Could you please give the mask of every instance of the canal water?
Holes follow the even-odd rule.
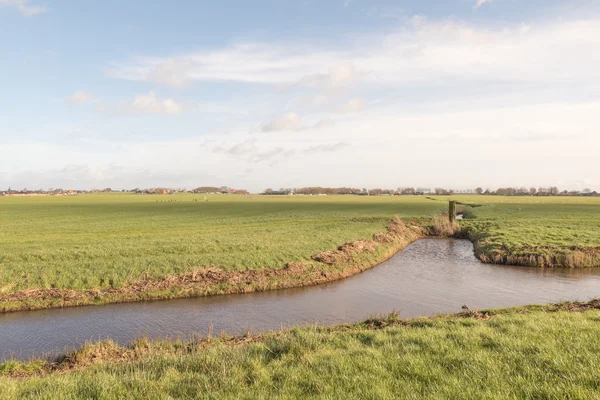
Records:
[[[122,344],[127,344],[142,334],[154,339],[169,338],[188,338],[194,335],[218,334],[223,331],[233,335],[266,331],[318,323],[328,325],[360,321],[372,316],[384,315],[396,310],[404,318],[459,311],[464,304],[473,309],[492,308],[569,300],[587,300],[600,296],[600,269],[543,269],[528,267],[512,267],[482,264],[473,256],[473,246],[469,241],[449,239],[423,239],[412,244],[385,263],[358,275],[339,281],[319,286],[240,295],[134,303],[13,313],[0,315],[0,360],[10,358],[26,359],[32,356],[52,356],[77,347],[85,342],[111,338]]]

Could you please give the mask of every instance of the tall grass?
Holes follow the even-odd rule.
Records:
[[[442,215],[437,215],[433,216],[432,221],[432,232],[435,236],[444,237],[450,237],[454,235],[458,232],[460,228],[458,224],[454,221],[450,222],[448,215],[444,214]]]

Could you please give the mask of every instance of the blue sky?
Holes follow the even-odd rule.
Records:
[[[350,0],[310,1],[118,1],[0,0],[0,152],[0,187],[124,188],[162,186],[190,188],[201,185],[227,185],[254,190],[311,185],[368,187],[447,186],[458,188],[538,185],[600,189],[599,137],[600,113],[600,5],[597,1],[509,0],[385,1]]]

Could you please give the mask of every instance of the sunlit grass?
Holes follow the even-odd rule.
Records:
[[[394,215],[410,218],[428,218],[442,209],[443,205],[417,198],[336,196],[320,197],[209,196],[206,202],[203,196],[187,194],[168,196],[102,194],[71,197],[38,197],[26,198],[0,197],[0,292],[31,288],[58,288],[81,289],[120,287],[138,279],[142,276],[152,279],[174,274],[181,274],[206,266],[217,266],[226,270],[238,270],[262,268],[280,268],[290,261],[302,261],[321,251],[333,249],[345,242],[371,238],[374,233],[382,231]]]
[[[462,222],[463,226],[473,228],[474,232],[482,233],[481,246],[505,250],[514,255],[529,254],[554,254],[558,252],[568,252],[572,246],[589,248],[600,247],[600,198],[561,197],[488,197],[457,197],[466,202],[476,202],[484,206],[472,209],[469,213],[472,219],[467,219]]]
[[[407,398],[452,399],[561,398],[584,399],[598,398],[600,379],[598,356],[600,352],[600,311],[571,312],[523,311],[519,308],[500,313],[486,320],[453,316],[434,319],[420,319],[376,329],[372,323],[346,327],[296,329],[249,343],[233,345],[219,339],[208,345],[176,343],[137,344],[138,360],[114,362],[110,356],[122,357],[122,353],[110,343],[84,349],[79,357],[84,364],[96,357],[108,356],[100,363],[75,372],[19,379],[0,377],[0,398],[235,398],[261,399],[280,398]]]
[[[424,197],[290,196],[279,197],[209,196],[207,201],[199,195],[150,196],[123,194],[98,194],[73,197],[0,197],[0,293],[29,288],[58,288],[81,289],[120,287],[143,277],[155,279],[174,274],[182,274],[205,266],[215,266],[228,270],[279,268],[291,261],[309,260],[312,255],[350,241],[368,239],[376,232],[380,232],[394,215],[429,222],[432,216],[446,209],[448,198],[438,197],[439,201],[428,200]],[[466,203],[478,203],[484,206],[469,211],[475,218],[460,222],[464,226],[486,234],[481,245],[516,252],[536,246],[536,252],[552,252],[572,246],[600,247],[600,198],[465,196],[454,197]]]

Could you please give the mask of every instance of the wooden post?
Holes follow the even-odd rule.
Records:
[[[453,223],[455,222],[456,214],[456,202],[454,201],[449,201],[449,219],[451,223]]]

